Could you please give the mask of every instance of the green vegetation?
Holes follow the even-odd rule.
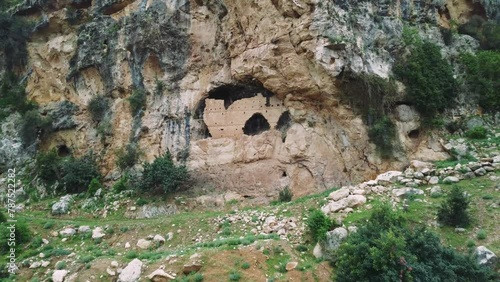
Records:
[[[500,63],[500,51],[481,51],[474,55],[469,53],[462,56],[461,59],[466,71],[465,81],[471,92],[476,92],[479,96],[479,104],[485,111],[492,112],[496,112],[500,111],[500,91],[497,90],[500,88]]]
[[[485,230],[482,229],[478,231],[476,238],[479,240],[485,240],[487,238],[487,234]]]
[[[66,268],[67,266],[66,262],[64,261],[60,261],[56,263],[55,267],[57,270],[61,270]]]
[[[121,148],[116,151],[116,164],[122,171],[135,165],[141,153],[137,145],[133,144],[128,144],[123,148]]]
[[[164,93],[165,89],[165,83],[157,78],[156,78],[155,82],[156,86],[155,93],[158,95],[162,95]]]
[[[93,196],[98,190],[103,188],[100,182],[97,178],[93,178],[88,186],[87,193],[89,196]]]
[[[444,247],[441,243],[438,236],[422,227],[411,228],[407,225],[406,220],[401,214],[392,211],[388,205],[382,205],[374,209],[368,221],[363,225],[359,227],[357,232],[349,236],[336,253],[336,262],[335,281],[452,281],[494,281],[494,274],[489,268],[478,266],[472,257],[465,256],[449,248]]]
[[[394,72],[397,78],[405,84],[408,98],[422,115],[428,119],[433,118],[437,113],[441,112],[445,109],[451,107],[456,96],[456,84],[451,66],[441,55],[440,48],[436,45],[432,43],[415,38],[406,40],[409,44],[411,54],[406,57],[402,57],[398,59],[394,66]]]
[[[440,205],[438,212],[438,221],[446,225],[454,227],[467,227],[471,222],[471,218],[468,209],[470,201],[466,195],[464,195],[464,191],[458,186],[453,186],[452,190],[447,196],[446,200]]]
[[[250,263],[246,262],[244,262],[241,266],[242,269],[249,269],[250,267]]]
[[[500,25],[492,21],[485,21],[482,17],[478,15],[474,15],[468,22],[458,27],[458,32],[460,33],[469,35],[479,40],[481,48],[487,50],[496,50],[500,49]]]
[[[241,277],[241,274],[236,270],[232,270],[229,274],[229,281],[240,281]]]
[[[129,177],[127,173],[125,173],[125,174],[121,176],[119,180],[116,182],[115,183],[112,188],[115,193],[119,193],[123,191],[127,190],[130,188],[129,181]]]
[[[392,156],[396,134],[395,127],[388,115],[395,103],[397,95],[396,86],[394,80],[388,80],[372,75],[345,73],[343,79],[342,88],[344,97],[362,117],[364,122],[368,128],[368,134],[371,142],[375,144],[380,154],[384,158],[389,158]]]
[[[50,116],[46,117],[42,117],[37,110],[30,110],[25,113],[22,118],[20,126],[19,133],[20,137],[25,148],[27,148],[35,144],[38,139],[44,137],[51,132],[52,128],[52,120]]]
[[[290,202],[292,200],[293,196],[293,192],[290,190],[288,186],[287,185],[284,189],[279,192],[279,201],[282,202]]]
[[[32,110],[36,108],[35,104],[28,102],[26,98],[25,87],[19,82],[17,77],[12,73],[6,72],[3,77],[0,83],[0,121],[6,118],[6,117],[14,112],[19,112],[22,116],[26,111]]]
[[[169,193],[177,191],[183,187],[189,179],[189,175],[187,169],[184,165],[177,166],[173,161],[170,152],[168,152],[164,155],[157,158],[151,163],[146,163],[144,166],[144,170],[142,178],[140,182],[140,186],[143,190],[155,192],[161,191],[165,193]]]
[[[131,114],[135,117],[144,107],[146,103],[146,93],[144,89],[135,89],[132,93],[132,95],[128,98],[129,104],[130,102]]]
[[[61,179],[62,170],[61,165],[62,158],[58,156],[57,152],[55,148],[47,152],[41,152],[37,154],[36,158],[35,167],[34,171],[46,185],[52,185],[57,181]]]
[[[315,242],[321,241],[326,239],[326,232],[331,231],[334,226],[333,221],[324,214],[321,210],[316,209],[311,211],[306,222],[306,225],[310,234]]]
[[[91,116],[94,121],[99,122],[103,120],[105,116],[110,110],[109,100],[103,96],[99,95],[92,97],[87,106],[87,108]]]
[[[476,127],[475,127],[465,133],[466,137],[473,139],[485,139],[487,136],[488,131],[484,127],[480,126]]]
[[[95,178],[100,179],[100,174],[96,162],[96,160],[92,153],[88,153],[80,158],[71,157],[63,162],[62,163],[62,175],[61,179],[67,193],[80,193],[86,191],[91,181]]]

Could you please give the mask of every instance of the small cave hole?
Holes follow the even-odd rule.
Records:
[[[247,135],[256,135],[262,132],[266,131],[270,129],[270,127],[269,123],[263,115],[259,113],[255,113],[251,118],[247,120],[243,129],[244,134]]]
[[[287,177],[287,175],[286,171],[283,171],[282,173],[282,177]]]
[[[285,142],[287,134],[288,129],[291,127],[292,121],[289,111],[286,111],[282,113],[278,120],[276,127],[277,130],[281,132],[282,138],[282,142]]]
[[[58,156],[62,157],[66,157],[70,155],[71,155],[71,151],[70,150],[66,145],[61,145],[57,147],[57,152]]]
[[[415,139],[419,137],[419,131],[420,130],[416,129],[414,130],[413,130],[408,133],[408,137],[412,139]]]

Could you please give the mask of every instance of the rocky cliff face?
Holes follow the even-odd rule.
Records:
[[[389,78],[396,50],[400,48],[403,25],[413,23],[424,37],[443,47],[443,54],[451,59],[461,51],[477,49],[477,42],[468,36],[457,36],[453,43],[445,45],[438,27],[448,28],[451,20],[461,21],[475,14],[498,20],[498,6],[489,1],[418,1],[414,0],[382,1],[253,0],[249,1],[200,0],[154,0],[48,1],[27,1],[16,10],[17,14],[39,20],[39,24],[29,44],[28,88],[29,98],[48,109],[65,100],[75,105],[71,118],[72,126],[63,127],[41,143],[42,150],[53,147],[66,148],[78,155],[90,149],[100,154],[102,169],[109,179],[116,179],[118,172],[114,166],[115,150],[131,142],[138,144],[144,153],[141,160],[149,161],[169,150],[186,163],[200,185],[211,186],[261,200],[274,196],[287,184],[297,196],[336,185],[359,181],[375,175],[380,170],[403,166],[412,158],[428,160],[446,157],[437,136],[419,135],[420,121],[417,113],[402,101],[394,112],[400,145],[394,162],[381,159],[367,137],[367,129],[362,120],[344,101],[339,86],[342,74],[348,72]],[[211,125],[207,127],[206,106],[215,100],[224,100],[224,112],[242,105],[234,120],[261,114],[260,118],[239,122],[253,131],[237,130],[238,134],[215,134],[214,130],[224,128],[211,116]],[[97,93],[111,98],[110,129],[104,134],[101,125],[93,122],[87,110],[87,102]],[[136,88],[148,91],[146,106],[135,116],[131,115],[127,99]],[[287,113],[271,127],[264,111],[271,109],[270,97],[280,108],[280,113]],[[249,103],[256,97],[269,98],[262,108],[251,107]],[[221,122],[228,123],[234,119],[221,118]]]

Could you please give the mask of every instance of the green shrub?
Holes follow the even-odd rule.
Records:
[[[240,281],[241,277],[241,275],[238,271],[234,270],[232,270],[229,274],[229,281]]]
[[[250,267],[250,263],[246,262],[244,262],[241,266],[242,269],[249,269]]]
[[[132,93],[132,94],[128,99],[130,106],[132,115],[135,116],[142,110],[146,103],[146,94],[144,89],[135,89]]]
[[[290,202],[292,200],[293,194],[291,190],[290,190],[288,186],[287,185],[284,189],[279,192],[279,201],[282,202]]]
[[[66,268],[67,266],[66,262],[64,261],[60,261],[58,262],[57,262],[55,267],[57,270],[61,270]]]
[[[138,257],[138,253],[137,252],[132,250],[133,251],[126,252],[128,253],[124,256],[128,259],[133,259]]]
[[[57,181],[61,179],[62,170],[61,166],[61,162],[62,158],[58,156],[56,149],[55,148],[45,153],[41,152],[37,154],[36,158],[35,167],[35,172],[45,184],[50,185]]]
[[[123,191],[127,190],[131,187],[129,187],[128,178],[129,178],[128,174],[125,173],[113,186],[112,188],[115,193],[119,193]]]
[[[377,150],[383,158],[388,158],[392,156],[393,152],[393,141],[396,135],[396,130],[394,125],[392,121],[386,116],[380,116],[375,115],[373,119],[373,123],[369,124],[368,131],[368,136],[373,143],[377,146]]]
[[[478,240],[483,240],[487,238],[487,234],[485,230],[481,229],[482,230],[479,230],[476,236]]]
[[[100,179],[100,174],[96,162],[95,158],[92,153],[90,153],[80,158],[76,158],[72,157],[65,161],[62,165],[63,176],[62,179],[67,193],[80,193],[86,191],[91,181],[95,178]]]
[[[22,115],[27,111],[32,110],[36,108],[35,104],[27,101],[26,96],[25,89],[24,85],[20,84],[17,77],[12,73],[6,72],[3,77],[0,83],[0,120],[2,120],[6,117],[14,112],[18,112]]]
[[[50,229],[55,225],[54,221],[48,221],[44,224],[43,228],[46,229]]]
[[[165,83],[157,78],[156,79],[155,83],[156,85],[155,93],[158,95],[162,95],[165,89]]]
[[[421,42],[415,41],[412,46],[410,55],[406,58],[400,57],[394,65],[394,72],[397,78],[401,80],[406,86],[407,95],[409,100],[424,117],[428,118],[432,118],[436,113],[441,112],[445,109],[451,107],[456,96],[456,84],[451,66],[441,55],[440,48],[435,44],[425,41]]]
[[[143,206],[149,203],[148,202],[146,199],[140,198],[136,201],[136,205],[141,206]]]
[[[487,129],[481,126],[477,126],[479,127],[475,127],[468,131],[467,131],[465,135],[469,138],[474,139],[485,139],[487,136]]]
[[[470,224],[471,220],[468,210],[469,205],[470,201],[464,194],[463,190],[457,186],[453,186],[452,190],[447,196],[446,200],[442,203],[438,210],[438,220],[440,223],[454,227],[466,227]]]
[[[466,72],[465,81],[471,92],[476,92],[479,96],[479,104],[486,112],[496,112],[500,111],[500,91],[497,90],[500,88],[500,80],[497,78],[500,77],[500,51],[482,51],[474,55],[469,53],[461,56],[461,62],[463,63]]]
[[[118,149],[115,154],[116,154],[116,165],[122,170],[124,170],[131,167],[135,165],[139,157],[140,153],[140,151],[137,145],[132,144],[128,144],[123,148]]]
[[[204,279],[203,275],[201,273],[197,273],[193,275],[193,281],[196,282],[202,282]]]
[[[331,219],[326,216],[321,210],[315,209],[310,213],[306,223],[308,230],[312,237],[315,242],[320,241],[326,239],[326,232],[330,231],[334,226],[334,224]]]
[[[94,260],[95,258],[92,256],[86,255],[88,256],[84,256],[79,259],[80,262],[84,263],[88,263]]]
[[[422,227],[409,228],[404,217],[398,213],[391,211],[390,207],[386,205],[374,209],[369,219],[364,225],[358,226],[358,231],[350,235],[336,252],[336,268],[334,280],[340,282],[351,281],[494,281],[495,274],[488,268],[477,265],[473,257],[465,256],[450,248],[444,247],[441,243],[438,236]]]
[[[7,221],[7,219],[5,215],[1,210],[0,213],[0,223],[3,223]]]
[[[32,238],[32,233],[28,226],[26,222],[22,220],[17,220],[15,224],[15,232],[14,230],[15,238],[15,245],[9,244],[8,238],[10,238],[10,229],[7,228],[13,223],[6,222],[0,223],[0,253],[5,254],[12,248],[16,249],[16,253],[20,253],[24,245],[29,242]]]
[[[25,113],[22,118],[19,130],[19,134],[22,142],[25,148],[29,147],[35,143],[39,137],[42,139],[50,133],[52,129],[52,119],[50,116],[46,117],[42,117],[37,110],[30,110]]]
[[[87,106],[87,108],[91,116],[94,121],[99,122],[103,120],[105,116],[110,110],[109,100],[103,96],[99,95],[92,97]]]
[[[87,193],[90,196],[94,196],[94,194],[98,191],[96,190],[102,189],[102,186],[100,182],[97,178],[93,178],[88,186]]]
[[[151,164],[147,162],[144,166],[144,170],[141,183],[140,185],[143,190],[156,192],[161,191],[168,193],[176,191],[183,187],[189,179],[189,175],[186,167],[182,165],[178,166],[174,164],[169,151],[164,155],[157,158]]]

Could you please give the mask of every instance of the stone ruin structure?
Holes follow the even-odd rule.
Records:
[[[225,101],[220,99],[205,99],[206,105],[204,115],[204,121],[207,126],[212,138],[238,138],[244,134],[249,135],[254,135],[263,131],[276,128],[280,117],[286,110],[282,101],[274,96],[265,97],[260,93],[253,97],[242,99],[236,101],[226,108],[224,104]]]

